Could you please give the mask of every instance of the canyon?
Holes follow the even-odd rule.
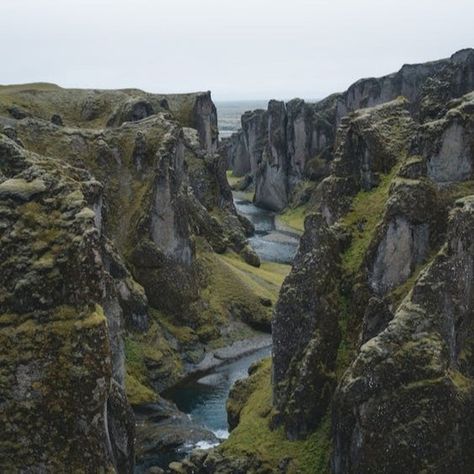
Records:
[[[68,89],[46,83],[0,87],[0,392],[0,468],[3,472],[288,473],[325,473],[472,472],[474,361],[472,351],[474,328],[474,50],[467,48],[439,61],[404,66],[395,74],[358,81],[346,90],[316,102],[271,100],[266,108],[243,113],[240,131],[219,141],[217,111],[209,92],[169,95],[151,94],[135,89],[109,91]],[[226,396],[228,433],[221,437],[176,404],[188,386],[201,382],[212,387],[223,373],[230,380],[219,400],[221,409]],[[232,366],[247,357],[248,376],[236,382]]]

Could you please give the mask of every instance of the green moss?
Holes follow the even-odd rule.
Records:
[[[474,194],[474,180],[465,181],[451,184],[441,189],[443,193],[449,201],[451,203],[460,198],[470,195]]]
[[[474,383],[472,379],[465,376],[460,372],[456,370],[450,370],[449,373],[451,379],[453,383],[461,392],[465,392],[467,394],[471,393],[472,389],[473,389]]]
[[[154,382],[158,377],[161,386],[168,386],[178,381],[183,374],[183,364],[177,350],[172,348],[167,338],[173,325],[162,313],[150,307],[149,312],[151,321],[149,329],[144,333],[136,333],[130,332],[125,338],[125,354],[126,370],[129,381],[127,388],[127,396],[133,400],[151,393],[148,390],[156,394]]]
[[[301,205],[294,208],[288,208],[282,213],[276,217],[278,223],[282,224],[287,227],[301,234],[304,230],[304,221],[308,211],[307,205]]]
[[[226,174],[227,176],[227,180],[231,188],[238,194],[235,195],[241,199],[246,200],[253,203],[254,196],[254,192],[251,186],[246,190],[241,191],[241,190],[246,179],[245,177],[238,177],[234,176],[232,170],[227,170]]]
[[[166,330],[171,334],[183,345],[187,345],[196,342],[196,335],[193,329],[187,326],[178,326],[174,324],[172,320],[168,317],[164,315],[160,315],[160,320]]]
[[[271,370],[271,360],[267,358],[253,376],[255,380],[255,386],[240,414],[240,421],[238,426],[231,432],[230,436],[218,449],[225,454],[238,457],[248,455],[257,457],[269,471],[276,472],[281,461],[290,458],[287,473],[329,473],[329,458],[331,450],[330,433],[330,417],[326,416],[316,431],[304,441],[291,441],[287,440],[282,427],[272,431],[269,427],[272,405]]]
[[[398,171],[399,167],[394,167],[390,173],[382,176],[379,185],[375,188],[369,191],[360,191],[353,200],[351,209],[341,220],[342,225],[352,232],[352,239],[350,247],[344,253],[342,259],[342,264],[344,271],[348,274],[355,274],[361,266],[366,253],[375,232],[377,225],[382,219],[386,202],[388,198],[390,185],[392,180]]]
[[[242,282],[247,285],[253,290],[259,293],[263,291],[266,292],[268,297],[273,300],[277,299],[279,290],[282,284],[284,279],[288,274],[290,270],[290,265],[263,261],[259,267],[255,267],[246,263],[236,254],[232,252],[227,253],[217,257],[231,266],[233,271],[241,278]]]
[[[227,180],[229,184],[232,188],[236,187],[241,183],[242,179],[241,177],[237,177],[233,175],[233,171],[231,170],[227,170],[226,172]]]
[[[131,405],[137,405],[155,402],[159,396],[154,391],[144,385],[135,378],[135,376],[127,372],[125,378],[125,384],[127,396],[128,400]]]
[[[208,276],[208,283],[205,289],[200,293],[205,304],[205,308],[201,315],[203,319],[202,323],[217,326],[228,321],[231,316],[254,326],[269,327],[271,316],[271,307],[262,303],[268,300],[275,304],[282,281],[291,268],[287,265],[263,262],[259,268],[254,267],[242,261],[238,255],[232,252],[220,255],[202,251],[199,256],[199,262]]]
[[[143,344],[129,336],[125,338],[126,377],[125,379],[127,396],[131,404],[137,404],[151,402],[156,398],[156,395],[149,386],[148,375],[145,363],[144,344]]]
[[[353,350],[348,335],[349,311],[349,307],[350,303],[347,297],[341,296],[339,299],[339,303],[341,310],[339,317],[339,326],[341,333],[341,341],[339,346],[337,355],[336,374],[338,380],[341,378],[344,372],[348,367],[352,358]]]

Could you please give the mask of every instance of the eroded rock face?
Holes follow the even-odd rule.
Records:
[[[217,152],[218,133],[216,108],[211,98],[210,92],[198,94],[194,103],[192,115],[192,122],[190,125],[198,131],[200,141],[207,152],[212,153]]]
[[[421,471],[442,472],[470,472],[474,461],[470,447],[474,435],[472,431],[473,365],[471,354],[472,336],[473,286],[474,257],[471,234],[474,223],[474,204],[471,196],[459,202],[450,217],[446,244],[422,274],[386,329],[363,345],[356,359],[338,386],[335,408],[335,450],[333,458],[333,468],[336,473]]]
[[[368,251],[367,257],[370,287],[377,295],[383,295],[394,288],[405,282],[414,271],[416,267],[425,261],[432,249],[436,247],[445,231],[445,210],[443,204],[439,202],[436,190],[429,181],[421,180],[406,180],[398,178],[393,182],[386,206],[384,218]]]
[[[403,98],[398,100],[369,109],[360,110],[344,120],[338,130],[335,148],[335,158],[332,164],[332,174],[321,182],[313,196],[311,202],[314,207],[320,210],[329,224],[333,224],[349,210],[352,197],[360,191],[370,191],[378,186],[382,175],[390,172],[406,155],[410,146],[410,141],[416,130],[416,126],[408,112],[408,104]]]
[[[398,217],[389,223],[387,230],[378,248],[376,259],[374,263],[371,279],[371,287],[377,293],[384,293],[388,290],[397,286],[408,278],[416,265],[421,263],[427,255],[429,242],[429,230],[427,224],[422,224],[411,226],[406,219],[402,217]]]
[[[182,374],[178,342],[157,323],[157,315],[164,313],[177,325],[200,326],[200,312],[206,310],[200,298],[201,286],[207,284],[194,256],[196,236],[222,252],[230,247],[240,252],[245,246],[246,225],[236,215],[222,157],[213,153],[217,130],[213,128],[216,112],[208,93],[162,97],[137,91],[71,91],[53,87],[47,90],[13,92],[9,100],[30,103],[33,112],[18,120],[0,115],[1,130],[10,130],[15,142],[0,134],[0,196],[0,224],[2,283],[0,294],[0,318],[4,321],[0,336],[12,357],[0,370],[6,429],[0,436],[1,470],[33,469],[58,471],[75,470],[132,472],[134,461],[134,419],[124,390],[125,380],[130,398],[151,397],[151,386],[160,391]],[[126,338],[149,338],[162,345],[143,360],[148,372],[147,387],[138,385],[125,366]],[[60,127],[50,122],[51,107],[56,107],[66,126]],[[199,347],[192,356],[198,361],[203,350]],[[197,335],[190,340],[197,345]]]
[[[438,109],[451,98],[459,97],[471,91],[474,85],[474,50],[466,49],[453,54],[450,58],[421,64],[405,65],[397,72],[380,78],[361,79],[352,85],[337,99],[337,123],[350,112],[361,108],[372,107],[395,99],[400,96],[406,97],[412,105],[414,111],[419,111],[421,107],[424,115],[428,115],[431,108],[429,104],[430,99]]]
[[[307,227],[291,273],[283,286],[274,316],[274,422],[283,424],[290,439],[318,433],[318,422],[332,404],[332,470],[337,473],[408,472],[471,472],[474,460],[469,446],[473,438],[471,409],[474,385],[471,353],[474,255],[471,236],[474,223],[473,197],[455,198],[473,193],[471,178],[464,165],[472,162],[472,93],[461,98],[439,106],[442,117],[419,125],[409,113],[411,106],[403,99],[361,110],[342,120],[336,141],[337,145],[331,176],[322,181],[310,203],[321,212],[316,228],[327,230],[339,244],[334,253],[341,253],[341,267],[325,240],[310,239]],[[329,308],[319,307],[322,295],[335,295]],[[337,281],[320,292],[319,283],[336,275]],[[329,314],[341,322],[342,339],[336,325],[331,332]],[[325,322],[323,334],[314,329],[321,320]],[[342,340],[339,350],[326,342]],[[315,265],[311,265],[313,256],[324,251]],[[304,280],[294,278],[303,269]],[[313,318],[304,319],[313,307]],[[323,281],[318,275],[318,271],[325,272]],[[332,354],[329,361],[321,355]]]
[[[236,177],[248,174],[253,177],[256,187],[255,201],[257,205],[278,211],[286,207],[291,191],[303,177],[308,176],[319,178],[328,172],[327,162],[331,155],[329,151],[334,139],[334,130],[329,124],[334,114],[335,95],[317,104],[308,104],[298,98],[286,103],[271,100],[266,110],[257,110],[245,113],[241,119],[242,129],[230,137],[225,148],[229,165]]]
[[[434,181],[441,184],[445,183],[465,181],[473,178],[473,164],[472,160],[474,139],[472,117],[474,105],[474,94],[469,94],[461,99],[452,102],[448,111],[442,119],[426,123],[421,130],[421,136],[420,153],[427,161],[427,175]]]
[[[95,214],[87,203],[99,190],[87,172],[57,161],[28,153],[0,134],[0,157],[3,184],[14,179],[18,186],[29,189],[28,184],[40,180],[44,184],[33,193],[8,192],[0,197],[1,279],[0,317],[2,321],[0,337],[5,356],[0,366],[2,400],[0,446],[0,465],[4,471],[28,470],[35,471],[98,469],[132,472],[134,427],[133,418],[124,393],[123,379],[124,365],[120,342],[123,323],[121,306],[111,303],[117,300],[113,279],[104,267],[100,235],[95,223]]]
[[[336,291],[338,283],[338,245],[336,237],[328,228],[323,217],[316,214],[307,218],[305,224],[305,232],[302,237],[299,251],[295,259],[292,270],[283,284],[272,322],[273,346],[273,372],[274,404],[279,413],[276,418],[276,424],[283,424],[289,439],[303,438],[316,427],[324,414],[331,398],[335,382],[333,371],[335,367],[340,335],[338,322],[339,304]]]

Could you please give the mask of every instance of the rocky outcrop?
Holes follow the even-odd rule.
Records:
[[[348,211],[353,197],[360,191],[369,191],[379,185],[381,176],[390,172],[408,153],[411,138],[414,134],[416,127],[408,112],[408,102],[401,98],[395,101],[370,109],[364,109],[355,113],[344,120],[338,130],[335,146],[335,158],[332,164],[332,172],[330,176],[322,181],[310,201],[312,207],[320,210],[329,224],[333,224],[344,214]]]
[[[473,274],[472,230],[474,226],[474,190],[470,169],[473,157],[472,136],[473,97],[471,93],[457,99],[438,103],[436,119],[412,112],[416,109],[404,98],[357,111],[340,121],[331,175],[320,183],[308,204],[309,213],[294,266],[282,287],[273,317],[273,410],[268,417],[276,439],[282,432],[293,441],[295,459],[302,441],[314,457],[307,472],[363,473],[384,472],[472,472],[474,461],[470,448],[473,437],[471,407],[474,393],[472,350]],[[234,447],[237,440],[246,447],[229,452],[228,463],[237,450],[239,462],[249,462],[252,468],[268,458],[268,452],[251,448],[242,441],[254,425],[263,433],[261,424],[246,425],[245,415],[263,394],[246,382],[236,385],[229,404],[229,416],[234,428],[227,443]],[[284,464],[284,440],[271,453],[274,473]],[[217,463],[211,472],[225,472],[225,445],[209,458]],[[324,426],[330,421],[331,431],[324,439]],[[321,439],[328,441],[324,452],[320,447]],[[323,454],[331,451],[330,466]],[[452,93],[451,84],[446,84],[448,97]],[[190,461],[199,466],[195,456]]]
[[[284,281],[272,321],[273,347],[273,381],[274,405],[276,409],[275,424],[283,424],[289,439],[303,438],[316,427],[325,413],[335,385],[335,378],[334,374],[340,337],[338,315],[340,310],[337,291],[339,278],[338,263],[339,253],[337,240],[334,234],[330,231],[321,215],[314,215],[306,218],[304,234],[290,274]]]
[[[452,182],[465,181],[473,178],[473,165],[472,161],[474,142],[472,119],[472,109],[474,101],[474,94],[471,93],[462,99],[453,100],[448,106],[449,110],[447,114],[439,120],[428,122],[424,125],[420,133],[419,153],[425,158],[428,177],[437,183],[444,184]]]
[[[160,399],[157,403],[142,405],[135,410],[139,428],[137,432],[137,470],[146,470],[148,466],[155,466],[159,464],[167,468],[166,459],[174,459],[178,452],[183,458],[192,448],[204,443],[211,445],[219,444],[216,436],[210,431],[192,422],[189,416],[179,411],[173,403]]]
[[[351,367],[340,382],[336,399],[333,468],[335,473],[370,472],[428,471],[435,472],[470,472],[474,464],[470,446],[473,440],[471,405],[474,396],[473,363],[471,356],[473,299],[472,294],[474,259],[471,236],[474,223],[474,200],[470,197],[457,202],[450,216],[447,241],[433,261],[419,277],[412,291],[404,301],[385,330],[364,344]]]
[[[395,99],[400,96],[407,98],[415,114],[420,114],[422,118],[429,117],[433,118],[438,113],[443,112],[443,105],[453,98],[459,97],[471,91],[474,85],[474,49],[465,49],[455,53],[449,58],[421,64],[405,65],[397,72],[380,78],[361,79],[352,85],[337,99],[336,108],[336,123],[339,124],[342,118],[352,111],[363,108],[375,106]]]
[[[4,353],[0,366],[1,404],[0,466],[6,472],[21,470],[33,471],[99,469],[132,472],[134,427],[133,418],[124,391],[124,354],[120,347],[123,317],[113,277],[106,271],[103,258],[101,238],[92,208],[100,197],[101,187],[85,170],[78,169],[53,159],[41,157],[27,152],[4,136],[0,134],[1,178],[1,285],[0,314],[1,322],[0,337]]]
[[[245,113],[241,119],[242,129],[227,140],[225,150],[229,165],[235,176],[251,175],[255,184],[255,203],[263,207],[278,211],[286,207],[290,194],[297,183],[306,175],[319,178],[327,173],[327,161],[330,156],[329,149],[333,142],[334,131],[329,124],[334,111],[335,95],[317,104],[308,104],[298,98],[286,103],[271,100],[267,110],[257,110]]]
[[[210,92],[205,92],[186,94],[152,94],[136,89],[108,90],[64,89],[56,85],[43,83],[44,84],[29,84],[10,86],[3,86],[0,92],[0,115],[20,120],[30,117],[49,121],[52,115],[61,117],[61,123],[68,126],[91,128],[120,127],[123,123],[139,121],[158,113],[168,113],[183,126],[195,128],[198,132],[203,147],[207,152],[214,153],[217,149],[217,139],[218,135],[216,110]]]

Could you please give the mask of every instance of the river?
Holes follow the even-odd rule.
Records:
[[[184,457],[194,447],[207,448],[214,446],[229,436],[227,419],[226,402],[231,388],[235,381],[248,376],[248,369],[251,364],[271,354],[271,338],[267,345],[223,364],[202,376],[197,376],[169,390],[164,394],[167,399],[175,403],[179,410],[188,416],[192,424],[214,433],[216,437],[213,441],[198,438],[189,443],[185,449],[181,448],[173,454],[162,459],[160,463],[164,468],[168,462]],[[251,221],[255,228],[255,234],[248,239],[250,244],[262,260],[289,264],[293,259],[298,248],[299,236],[284,229],[279,229],[276,224],[275,213],[259,208],[244,198],[242,194],[234,191],[234,201],[237,211]],[[143,472],[140,468],[135,472]]]
[[[193,421],[215,433],[220,439],[228,437],[227,415],[225,405],[231,387],[236,380],[246,377],[249,366],[254,362],[269,355],[271,351],[271,345],[216,368],[211,375],[197,380],[191,381],[168,392],[167,396],[173,400],[181,411],[190,415]],[[275,219],[275,213],[259,208],[243,198],[239,193],[234,192],[234,202],[238,212],[249,219],[255,225],[255,234],[248,241],[262,260],[284,263],[291,263],[297,250],[299,240],[296,234],[276,228]]]

